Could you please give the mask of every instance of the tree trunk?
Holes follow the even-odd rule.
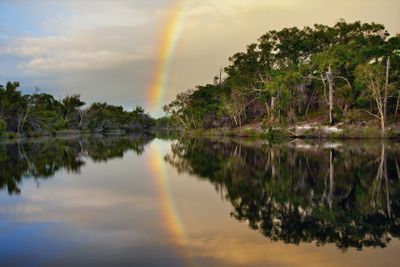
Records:
[[[324,100],[327,101],[326,88],[326,83],[322,73],[320,75],[322,83],[323,83],[324,89],[324,93],[323,91],[324,95]]]
[[[333,82],[331,66],[328,67],[328,73],[327,71],[326,76],[328,84],[329,91],[328,95],[329,115],[329,124],[332,125],[333,125],[333,88]]]
[[[333,149],[330,149],[329,160],[329,191],[328,198],[327,198],[330,209],[332,209],[333,200],[334,188],[334,161],[333,163],[334,158],[334,154]]]
[[[373,183],[373,199],[374,207],[376,207],[377,206],[378,198],[381,188],[382,181],[384,170],[384,164],[385,150],[384,145],[382,140],[381,142],[381,153],[379,161],[380,161],[375,179]]]
[[[219,79],[219,85],[223,84],[222,83],[222,68],[220,68]]]
[[[397,119],[397,115],[399,107],[400,101],[400,92],[399,90],[398,95],[396,107],[395,114],[395,119]]]
[[[305,115],[307,118],[309,108],[311,104],[311,102],[313,98],[315,90],[315,89],[314,87],[311,95],[309,98],[306,106]]]
[[[276,101],[276,97],[271,97],[271,106],[270,104],[271,110],[270,117],[271,121],[275,121],[275,113]]]
[[[398,178],[400,181],[400,169],[397,161],[397,157],[395,157],[395,164]]]
[[[385,136],[385,121],[384,114],[381,114],[381,135],[383,139]]]
[[[85,117],[86,112],[83,110],[79,110],[79,119],[78,128],[81,129],[83,128],[84,117]]]
[[[390,55],[387,59],[386,70],[386,78],[385,82],[384,97],[384,103],[383,107],[384,111],[383,110],[384,115],[384,119],[386,122],[387,114],[387,103],[388,93],[389,79],[390,61]]]
[[[390,203],[391,203],[390,199],[389,186],[388,176],[387,163],[387,159],[385,151],[385,145],[382,141],[382,147],[384,159],[383,160],[384,162],[383,173],[385,180],[386,201],[387,207],[387,214],[390,219],[391,216],[391,208]]]

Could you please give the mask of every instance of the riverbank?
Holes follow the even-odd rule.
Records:
[[[35,137],[56,137],[83,136],[95,134],[108,135],[117,135],[144,134],[153,135],[161,138],[174,139],[182,136],[187,137],[239,137],[274,140],[291,138],[310,139],[396,139],[400,140],[400,123],[389,124],[386,128],[384,138],[382,136],[380,128],[370,123],[363,125],[346,124],[340,123],[333,126],[324,125],[317,122],[304,122],[294,125],[270,127],[269,128],[263,127],[262,123],[256,123],[250,124],[237,128],[226,128],[196,129],[185,130],[181,129],[167,130],[154,128],[149,131],[144,131],[132,132],[119,129],[109,130],[100,132],[96,132],[85,130],[64,130],[51,133],[49,132],[25,136],[7,132],[0,136],[0,139],[15,139]]]
[[[155,130],[148,131],[144,130],[135,132],[118,129],[103,131],[93,131],[85,130],[69,129],[67,130],[62,130],[54,132],[46,132],[30,134],[30,135],[19,134],[12,132],[6,132],[0,135],[0,139],[6,140],[19,139],[29,138],[56,137],[73,137],[80,136],[101,135],[111,136],[114,135],[138,135],[136,134],[145,135],[155,135]]]
[[[317,123],[303,123],[294,125],[265,128],[261,123],[258,123],[246,125],[239,128],[226,128],[200,129],[184,131],[183,135],[186,136],[197,137],[201,136],[212,137],[224,136],[241,137],[261,138],[266,139],[300,138],[307,139],[400,139],[400,124],[391,124],[386,127],[385,135],[382,138],[381,130],[379,127],[372,125],[348,125],[340,123],[334,126],[329,126]]]

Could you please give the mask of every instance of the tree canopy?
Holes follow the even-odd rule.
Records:
[[[8,82],[5,87],[0,84],[0,135],[8,132],[26,135],[39,135],[50,134],[57,131],[71,129],[101,132],[112,130],[139,131],[148,131],[155,125],[155,121],[145,112],[143,108],[138,106],[132,111],[125,111],[122,106],[116,106],[105,103],[93,103],[89,107],[85,107],[85,103],[78,94],[70,95],[60,100],[55,99],[52,95],[45,93],[39,93],[37,90],[33,95],[23,94],[19,89],[20,84],[17,82]]]
[[[368,117],[382,119],[383,122],[396,120],[399,106],[400,35],[390,36],[382,24],[354,22],[350,24],[341,19],[333,27],[319,24],[301,29],[295,27],[270,31],[260,37],[257,42],[250,44],[246,51],[237,53],[229,58],[230,65],[225,68],[225,79],[215,79],[214,84],[210,84],[178,94],[175,100],[165,106],[164,111],[180,126],[186,128],[238,127],[246,123],[263,122],[269,125],[294,123],[317,115],[322,118],[322,123],[334,123],[354,120],[355,113],[357,122]],[[382,81],[379,90],[385,93],[378,96],[374,94],[374,90],[368,83],[365,72],[360,70],[367,68],[378,70],[369,72],[373,79]],[[380,114],[377,100],[384,105],[384,114]]]

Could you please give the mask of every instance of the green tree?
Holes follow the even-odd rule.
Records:
[[[79,94],[73,94],[75,95],[68,96],[63,99],[61,101],[64,107],[63,116],[64,114],[64,120],[68,123],[75,127],[77,127],[79,123],[79,108],[80,108],[86,104],[82,101]]]

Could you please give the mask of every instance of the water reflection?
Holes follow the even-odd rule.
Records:
[[[85,164],[84,158],[89,158],[96,162],[106,161],[113,158],[122,158],[126,151],[131,150],[140,155],[144,150],[144,146],[151,141],[152,138],[148,136],[131,136],[127,137],[113,136],[109,136],[106,138],[102,136],[92,136],[89,138],[54,138],[26,140],[10,143],[0,143],[0,190],[7,189],[9,194],[20,194],[21,190],[19,186],[23,178],[46,179],[54,176],[55,173],[61,170],[66,170],[67,172],[78,173]]]
[[[191,139],[176,142],[172,145],[171,152],[165,156],[165,160],[177,169],[179,173],[188,173],[211,182],[223,197],[233,205],[232,217],[249,224],[250,228],[256,229],[271,240],[294,244],[315,242],[318,246],[331,243],[343,250],[354,247],[360,250],[366,247],[385,247],[392,239],[400,237],[400,172],[399,168],[400,144],[396,143],[386,144],[382,142],[308,143],[296,140],[286,144],[272,145],[262,142],[250,142],[243,140],[229,140],[223,141]]]
[[[264,142],[240,140],[204,140],[198,139],[174,141],[151,140],[151,137],[92,136],[88,137],[33,140],[2,144],[0,155],[0,245],[0,266],[238,266],[397,266],[399,246],[399,176],[400,143],[383,144],[379,142],[313,143],[294,141],[287,144],[273,145]],[[362,253],[350,248],[363,249]]]

